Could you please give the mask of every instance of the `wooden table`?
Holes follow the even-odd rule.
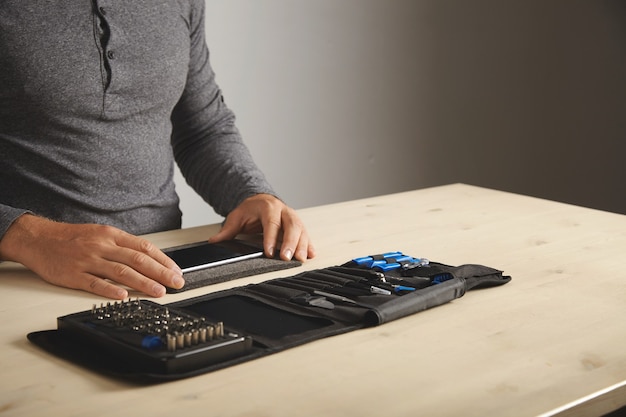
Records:
[[[50,286],[16,264],[0,263],[0,335],[0,415],[89,416],[105,415],[178,416],[470,416],[601,415],[626,404],[626,216],[460,184],[445,186],[300,210],[317,246],[318,256],[297,270],[275,272],[167,296],[157,301],[167,303],[218,290],[338,264],[357,256],[394,250],[450,264],[477,263],[503,269],[514,281],[501,287],[472,291],[451,303],[378,327],[360,330],[306,344],[280,353],[195,378],[148,386],[129,385],[88,371],[43,352],[26,340],[27,332],[56,328],[56,317],[88,309],[103,300],[90,294]],[[201,240],[218,231],[216,225],[149,235],[149,239],[162,247]]]

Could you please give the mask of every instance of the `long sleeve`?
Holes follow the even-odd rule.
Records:
[[[205,40],[204,13],[204,2],[202,2],[201,13],[196,13],[191,20],[191,40],[189,74],[183,94],[173,111],[172,120],[173,127],[172,144],[175,158],[186,180],[199,195],[213,207],[218,214],[226,215],[247,197],[259,193],[275,194],[260,170],[254,162],[235,125],[235,117],[225,104],[223,96],[215,80],[215,75],[209,63],[209,53]]]
[[[8,206],[0,204],[0,241],[8,229],[17,218],[24,214],[28,212],[28,210],[15,208]]]

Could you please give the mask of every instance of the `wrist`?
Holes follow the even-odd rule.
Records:
[[[0,241],[0,260],[8,261],[21,262],[21,256],[29,246],[33,243],[36,238],[36,232],[38,224],[42,222],[47,222],[48,220],[26,213],[17,218],[9,227]]]
[[[273,194],[265,193],[258,193],[250,196],[244,199],[243,201],[253,201],[257,200],[274,201],[282,201],[280,198]]]

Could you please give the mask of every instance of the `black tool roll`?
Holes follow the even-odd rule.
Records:
[[[174,303],[162,305],[146,300],[132,300],[97,306],[90,310],[58,318],[58,329],[29,333],[29,340],[51,353],[105,374],[141,382],[157,382],[194,376],[277,352],[318,339],[370,326],[375,326],[446,303],[462,296],[470,289],[506,284],[511,278],[498,270],[480,265],[451,266],[404,256],[390,256],[386,254],[356,259],[343,265],[304,272],[291,276],[216,292]]]

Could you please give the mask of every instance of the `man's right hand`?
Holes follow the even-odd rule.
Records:
[[[184,282],[180,268],[158,248],[148,241],[111,226],[88,224],[75,224],[59,223],[29,214],[25,214],[18,218],[9,228],[0,242],[0,259],[19,262],[37,274],[47,282],[64,287],[83,290],[112,299],[124,299],[128,297],[127,287],[140,291],[150,296],[159,297],[164,295],[167,287],[179,289],[183,287]]]

